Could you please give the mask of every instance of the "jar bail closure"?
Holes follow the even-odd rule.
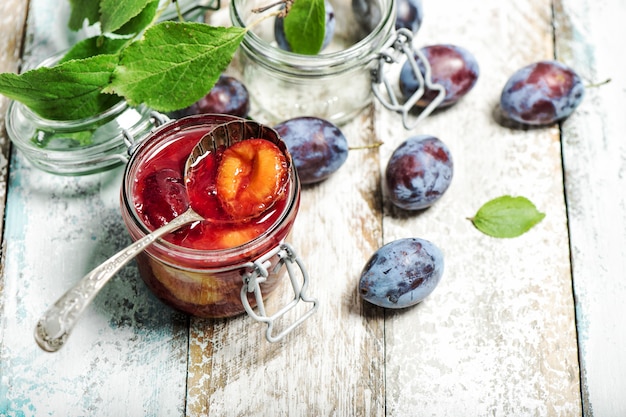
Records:
[[[128,158],[133,155],[140,144],[145,137],[139,138],[135,138],[127,129],[122,129],[122,135],[124,142],[127,147],[127,155],[117,155],[125,164],[130,160]],[[163,125],[169,122],[171,119],[166,115],[156,111],[151,111],[150,115],[153,126],[153,130],[158,128]]]
[[[309,280],[308,274],[303,263],[292,246],[286,243],[282,243],[255,261],[243,265],[247,270],[243,275],[243,285],[241,291],[241,301],[246,311],[251,318],[259,322],[267,324],[265,335],[266,339],[271,343],[279,341],[292,331],[314,313],[318,307],[317,299],[309,297],[306,293]],[[269,275],[277,273],[284,265],[289,276],[294,293],[294,297],[283,307],[269,317],[266,312],[262,292],[259,284],[265,281]],[[295,307],[300,301],[313,305],[293,322],[276,335],[273,335],[275,322]],[[253,292],[256,300],[258,313],[251,307],[247,296],[248,292]],[[276,255],[279,260],[275,266],[268,270],[271,266],[270,259]],[[298,279],[294,264],[299,268],[301,274],[302,282]]]
[[[391,37],[383,47],[382,51],[377,56],[378,63],[371,71],[371,86],[373,94],[386,109],[402,114],[402,125],[408,130],[412,129],[435,110],[444,99],[446,94],[444,86],[432,81],[432,71],[429,63],[421,51],[413,47],[413,33],[405,28],[401,28],[396,33],[395,37]],[[389,80],[385,75],[385,66],[389,64],[398,64],[404,56],[407,60],[417,81],[418,89],[402,103],[399,99],[398,95],[394,90]],[[418,101],[425,93],[426,89],[438,92],[436,97],[415,117],[411,120],[410,112]],[[418,59],[424,69],[424,75],[418,65]],[[384,87],[384,92],[382,91],[381,83]]]

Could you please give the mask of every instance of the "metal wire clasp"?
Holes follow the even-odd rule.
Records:
[[[407,129],[412,129],[422,120],[430,114],[445,98],[445,89],[442,85],[433,82],[431,67],[421,51],[413,47],[413,34],[410,30],[403,28],[397,31],[395,37],[390,38],[377,57],[378,63],[371,71],[371,86],[373,94],[381,103],[387,109],[401,114],[403,126]],[[414,74],[418,84],[418,89],[402,104],[398,98],[401,94],[395,91],[385,73],[385,65],[397,64],[401,62],[402,57],[406,58]],[[411,123],[410,119],[410,111],[427,90],[439,91],[435,99],[419,112]],[[418,59],[424,69],[424,75],[418,65]]]
[[[267,324],[265,336],[268,341],[273,343],[279,341],[314,313],[318,307],[318,300],[305,295],[309,281],[308,274],[301,260],[293,248],[288,243],[283,243],[253,262],[245,264],[246,271],[243,275],[243,285],[241,291],[241,301],[248,315],[255,320]],[[270,274],[277,273],[284,265],[289,276],[294,293],[294,297],[282,308],[270,316],[266,314],[262,292],[259,284],[265,281]],[[301,301],[312,304],[311,308],[305,311],[301,316],[274,337],[273,333],[275,321],[294,308]],[[254,310],[249,303],[247,295],[248,292],[254,292],[258,314]],[[302,283],[298,278],[293,264],[296,264],[301,273]],[[278,255],[278,263],[272,268],[270,259]]]
[[[140,144],[143,138],[135,138],[127,129],[122,129],[122,135],[124,142],[127,147],[127,156],[119,155],[120,159],[125,163],[128,163],[128,158],[134,154],[137,148]],[[151,111],[150,114],[153,127],[152,130],[157,128],[170,121],[170,118],[164,114],[155,111]]]

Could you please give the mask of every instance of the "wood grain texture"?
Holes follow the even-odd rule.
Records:
[[[426,0],[424,24],[415,41],[417,46],[438,43],[456,43],[475,54],[482,72],[475,89],[454,107],[436,113],[408,133],[401,127],[400,118],[375,105],[342,128],[352,146],[384,142],[381,148],[352,150],[342,170],[323,183],[303,188],[301,208],[289,242],[297,249],[311,276],[310,294],[320,299],[320,310],[284,341],[269,345],[263,337],[264,327],[245,316],[224,320],[189,319],[163,306],[144,287],[133,264],[126,267],[97,298],[62,351],[53,355],[40,352],[32,339],[32,329],[40,313],[83,274],[129,242],[118,209],[121,169],[85,178],[60,178],[34,170],[18,152],[12,156],[9,179],[0,180],[0,202],[8,185],[0,291],[0,415],[103,416],[416,416],[492,415],[497,416],[625,416],[626,331],[619,321],[623,309],[626,233],[624,178],[626,155],[622,138],[626,123],[617,109],[625,108],[624,62],[619,54],[625,7],[617,0],[567,2],[543,0],[525,2]],[[496,110],[501,89],[509,75],[522,66],[555,55],[591,82],[612,78],[610,85],[589,90],[580,108],[564,124],[534,129],[517,129],[498,123]],[[422,304],[403,311],[386,311],[361,302],[356,291],[360,271],[371,254],[384,243],[411,235],[431,240],[443,250],[446,262],[442,283]],[[385,164],[396,145],[413,134],[433,134],[449,145],[455,164],[455,178],[445,197],[429,209],[413,214],[391,207],[381,186]],[[547,217],[520,238],[500,240],[481,235],[468,220],[486,200],[505,194],[528,196]],[[65,6],[51,0],[31,0],[26,58],[39,59],[72,43],[76,36],[49,25]],[[17,68],[26,1],[4,0],[0,5],[0,64],[3,71]],[[273,310],[289,295],[287,287],[271,296],[267,306]],[[0,161],[0,172],[6,172],[6,154]],[[228,22],[225,8],[215,18]]]
[[[64,348],[53,355],[44,352],[34,343],[33,332],[36,321],[46,308],[87,272],[111,255],[130,243],[119,213],[120,170],[83,178],[62,178],[38,172],[15,154],[12,160],[7,207],[6,241],[7,257],[4,272],[2,327],[0,331],[2,390],[0,394],[0,415],[102,416],[179,415],[183,413],[186,369],[187,319],[166,307],[153,297],[139,279],[135,265],[124,268],[100,293],[81,319]]]
[[[254,323],[246,316],[225,322],[193,321],[191,330],[188,411],[189,416],[217,415],[222,416],[384,416],[384,358],[382,313],[369,311],[361,302],[357,292],[358,274],[369,256],[381,243],[378,159],[377,149],[351,151],[347,162],[337,174],[323,183],[303,188],[301,207],[290,241],[304,260],[311,279],[309,294],[320,300],[320,309],[283,342],[269,345],[262,336],[264,326]],[[374,138],[371,116],[366,112],[343,129],[352,147],[368,143]],[[270,304],[274,310],[282,304],[290,289],[285,287],[282,296],[272,297]]]
[[[588,85],[611,79],[610,83],[597,88],[587,88],[585,99],[577,111],[562,125],[565,180],[571,239],[573,278],[576,300],[584,412],[586,416],[626,416],[626,356],[623,349],[626,344],[626,328],[622,322],[626,292],[626,191],[626,144],[624,137],[626,122],[622,110],[626,105],[626,61],[619,52],[626,33],[623,20],[626,15],[626,5],[620,0],[606,1],[555,2],[557,57],[577,71]]]
[[[0,72],[17,72],[19,67],[21,56],[21,48],[28,1],[24,0],[7,0],[0,4],[0,38]],[[10,143],[4,127],[5,121],[5,115],[9,101],[4,97],[0,95],[0,208],[0,218],[4,219],[4,207],[6,198],[8,167]],[[0,265],[4,256],[3,245],[0,245]],[[2,238],[4,222],[0,222],[0,242]],[[0,266],[0,273],[3,268]]]
[[[580,415],[579,376],[566,216],[561,177],[559,132],[557,126],[540,129],[515,130],[497,123],[494,114],[505,79],[522,65],[552,56],[551,2],[538,0],[527,2],[426,2],[424,23],[416,41],[419,46],[437,43],[452,43],[464,47],[475,55],[482,71],[475,89],[455,106],[431,116],[411,132],[400,131],[398,117],[383,110],[377,113],[376,126],[384,146],[381,150],[381,162],[385,164],[391,152],[401,141],[414,134],[432,134],[447,143],[454,159],[455,173],[451,187],[440,201],[426,211],[411,213],[395,209],[385,200],[384,235],[386,243],[398,238],[415,236],[425,238],[440,246],[445,256],[445,272],[441,283],[431,296],[415,308],[388,314],[385,323],[387,414],[395,416],[427,415],[432,416],[468,415],[567,416]],[[527,234],[515,239],[495,239],[480,234],[468,220],[488,200],[506,194],[526,196],[547,214],[545,219]]]
[[[0,416],[125,416],[154,415],[171,416],[184,414],[188,334],[188,319],[159,303],[139,280],[136,267],[131,265],[122,270],[98,296],[79,322],[66,346],[54,356],[44,352],[34,343],[33,332],[36,321],[46,308],[88,271],[130,243],[119,209],[119,192],[122,175],[122,168],[101,174],[75,178],[54,176],[35,169],[17,152],[12,155],[7,197],[5,230],[6,258],[3,263],[0,310]],[[58,2],[31,0],[28,22],[39,22],[28,30],[27,58],[58,51],[65,45],[53,43],[65,32],[65,20],[50,20],[50,11]],[[40,49],[34,45],[46,45]]]
[[[303,187],[299,214],[289,240],[303,260],[311,279],[309,293],[320,300],[319,310],[281,343],[269,345],[263,335],[265,326],[254,322],[246,316],[218,322],[201,320],[192,320],[190,345],[187,416],[246,416],[385,416],[383,311],[373,311],[362,303],[357,292],[358,276],[365,262],[382,241],[382,219],[378,149],[351,150],[346,164],[328,180],[316,185]],[[341,127],[351,147],[358,147],[376,143],[372,110],[368,108],[352,121]],[[287,282],[267,303],[274,312],[292,293]],[[210,24],[229,25],[228,9],[224,8],[210,17]],[[233,75],[239,75],[238,63],[236,59],[228,70]],[[302,313],[298,310],[283,322],[288,323]],[[252,114],[263,122],[263,115]]]

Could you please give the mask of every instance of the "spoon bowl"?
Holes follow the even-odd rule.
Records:
[[[207,158],[213,157],[219,159],[224,150],[244,140],[262,138],[276,145],[285,158],[286,164],[285,169],[287,173],[291,172],[292,159],[285,144],[275,130],[257,122],[244,119],[236,119],[217,126],[203,136],[194,147],[186,162],[185,169],[185,184],[189,196],[196,195],[203,199],[215,198],[202,189],[202,185],[207,182],[206,178],[201,179],[206,173],[207,169],[203,162]],[[205,212],[200,205],[194,206],[194,198],[190,198],[190,204],[196,211],[204,216],[204,220],[213,224],[239,224],[248,222],[259,216],[255,215],[233,217],[223,212]]]

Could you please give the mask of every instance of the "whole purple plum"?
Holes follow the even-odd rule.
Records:
[[[534,63],[524,67],[515,72],[507,81],[501,93],[500,106],[504,114],[512,120],[527,125],[548,125],[567,118],[577,107],[583,99],[585,89],[581,79],[575,71],[559,62],[549,60]]]
[[[441,250],[431,242],[420,238],[406,238],[393,241],[379,248],[368,261],[362,271],[359,282],[359,294],[365,300],[380,307],[396,309],[409,307],[422,301],[433,292],[440,281],[444,271],[444,259]]]
[[[338,170],[346,161],[348,154],[348,145],[346,137],[336,125],[324,119],[306,116],[293,118],[282,122],[274,127],[286,144],[294,162],[301,183],[310,184],[322,181]]]
[[[382,14],[379,2],[374,0],[351,0],[351,5],[354,18],[358,26],[362,30],[360,35],[364,37],[370,34],[382,20]]]
[[[423,6],[421,0],[396,0],[396,21],[395,26],[396,30],[403,28],[410,30],[414,34],[418,32],[421,26],[423,19]]]
[[[428,135],[419,135],[410,138],[403,142],[392,154],[387,164],[384,183],[389,200],[396,206],[408,210],[415,210],[427,208],[439,200],[448,188],[452,180],[453,174],[453,161],[448,147],[436,137]]]
[[[443,101],[439,104],[439,108],[451,106],[468,93],[475,85],[479,77],[479,66],[474,56],[467,50],[458,46],[446,44],[439,44],[424,47],[420,49],[431,68],[431,78],[434,83],[441,84],[445,89],[445,95]],[[405,98],[409,98],[420,86],[411,66],[408,61],[403,64],[400,73],[399,82],[400,90]],[[416,107],[423,108],[432,102],[438,95],[438,91],[426,88],[424,94],[416,103]],[[423,62],[416,57],[417,64],[421,74],[425,76],[425,67]]]
[[[178,118],[191,115],[211,113],[216,114],[226,114],[241,117],[247,117],[250,107],[250,103],[248,90],[242,82],[231,76],[221,75],[208,94],[187,108],[170,113],[169,117]]]

